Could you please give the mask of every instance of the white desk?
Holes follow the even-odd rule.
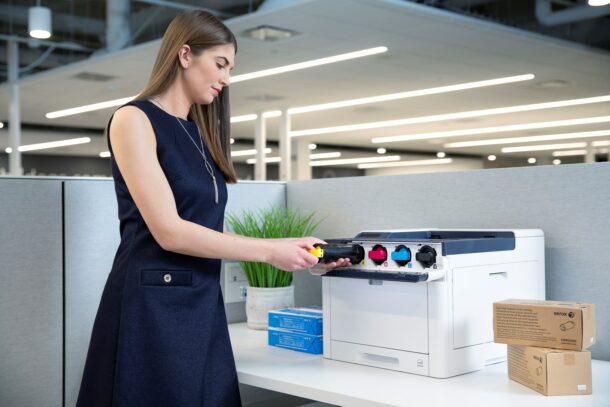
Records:
[[[273,347],[267,345],[267,331],[256,331],[248,329],[245,323],[229,325],[238,376],[241,383],[305,398],[343,406],[404,406],[415,407],[421,405],[427,407],[465,406],[522,407],[564,406],[569,407],[610,407],[610,362],[593,360],[593,396],[561,396],[547,397],[508,379],[506,363],[491,365],[484,370],[447,379],[437,379],[324,359],[321,355],[314,355]]]

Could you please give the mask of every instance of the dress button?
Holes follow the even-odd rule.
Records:
[[[170,283],[172,281],[172,277],[171,274],[166,274],[163,276],[163,280],[166,282],[164,283]]]

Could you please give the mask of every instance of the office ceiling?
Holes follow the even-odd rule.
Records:
[[[301,130],[556,101],[610,95],[610,53],[604,50],[540,35],[413,2],[385,0],[310,0],[224,20],[237,36],[239,47],[234,75],[380,46],[388,47],[387,53],[236,83],[230,87],[233,116],[442,86],[531,73],[535,79],[516,83],[377,103],[292,116],[292,130]],[[85,134],[79,129],[90,129],[99,135],[112,110],[108,109],[50,120],[44,117],[47,112],[134,95],[143,87],[159,43],[157,39],[114,53],[99,55],[68,65],[25,77],[20,82],[24,144],[58,139],[57,134],[49,133],[50,125],[77,129],[75,134]],[[414,134],[583,118],[610,115],[610,102],[432,122],[309,136],[305,140],[332,148],[344,147],[385,148],[389,151],[459,154],[479,156],[500,155],[501,145],[447,149],[444,144],[451,142],[610,129],[610,123],[593,124],[524,131],[518,131],[381,144],[370,143],[373,137]],[[297,31],[300,35],[286,40],[263,42],[243,37],[242,32],[261,25],[269,25]],[[92,143],[44,151],[59,154],[95,155],[107,149],[101,136],[94,136]],[[232,134],[244,148],[254,136],[254,121],[232,124]],[[278,136],[278,119],[268,119],[268,138],[275,141]],[[98,81],[78,79],[83,73],[105,75],[110,80]],[[524,157],[548,157],[551,151],[537,153],[514,153],[509,155]],[[6,129],[0,130],[0,149],[8,144]],[[0,100],[8,101],[7,86],[0,86]],[[7,109],[1,109],[0,120],[5,121],[8,115]],[[574,141],[609,140],[598,137]]]

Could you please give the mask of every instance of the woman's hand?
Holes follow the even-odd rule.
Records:
[[[269,256],[267,262],[279,269],[291,272],[310,268],[314,266],[318,263],[318,258],[307,251],[314,248],[314,244],[319,243],[323,244],[325,241],[312,237],[304,237],[302,238],[274,239],[268,239],[269,245]]]
[[[310,269],[310,273],[316,275],[320,275],[320,276],[325,274],[332,269],[337,268],[344,267],[348,267],[352,266],[350,259],[346,258],[341,258],[336,261],[328,263],[320,263],[316,265]]]

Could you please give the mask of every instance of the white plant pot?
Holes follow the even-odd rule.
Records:
[[[247,325],[249,329],[266,330],[268,327],[268,312],[271,310],[294,307],[294,286],[287,287],[269,288],[247,287],[246,304]]]

